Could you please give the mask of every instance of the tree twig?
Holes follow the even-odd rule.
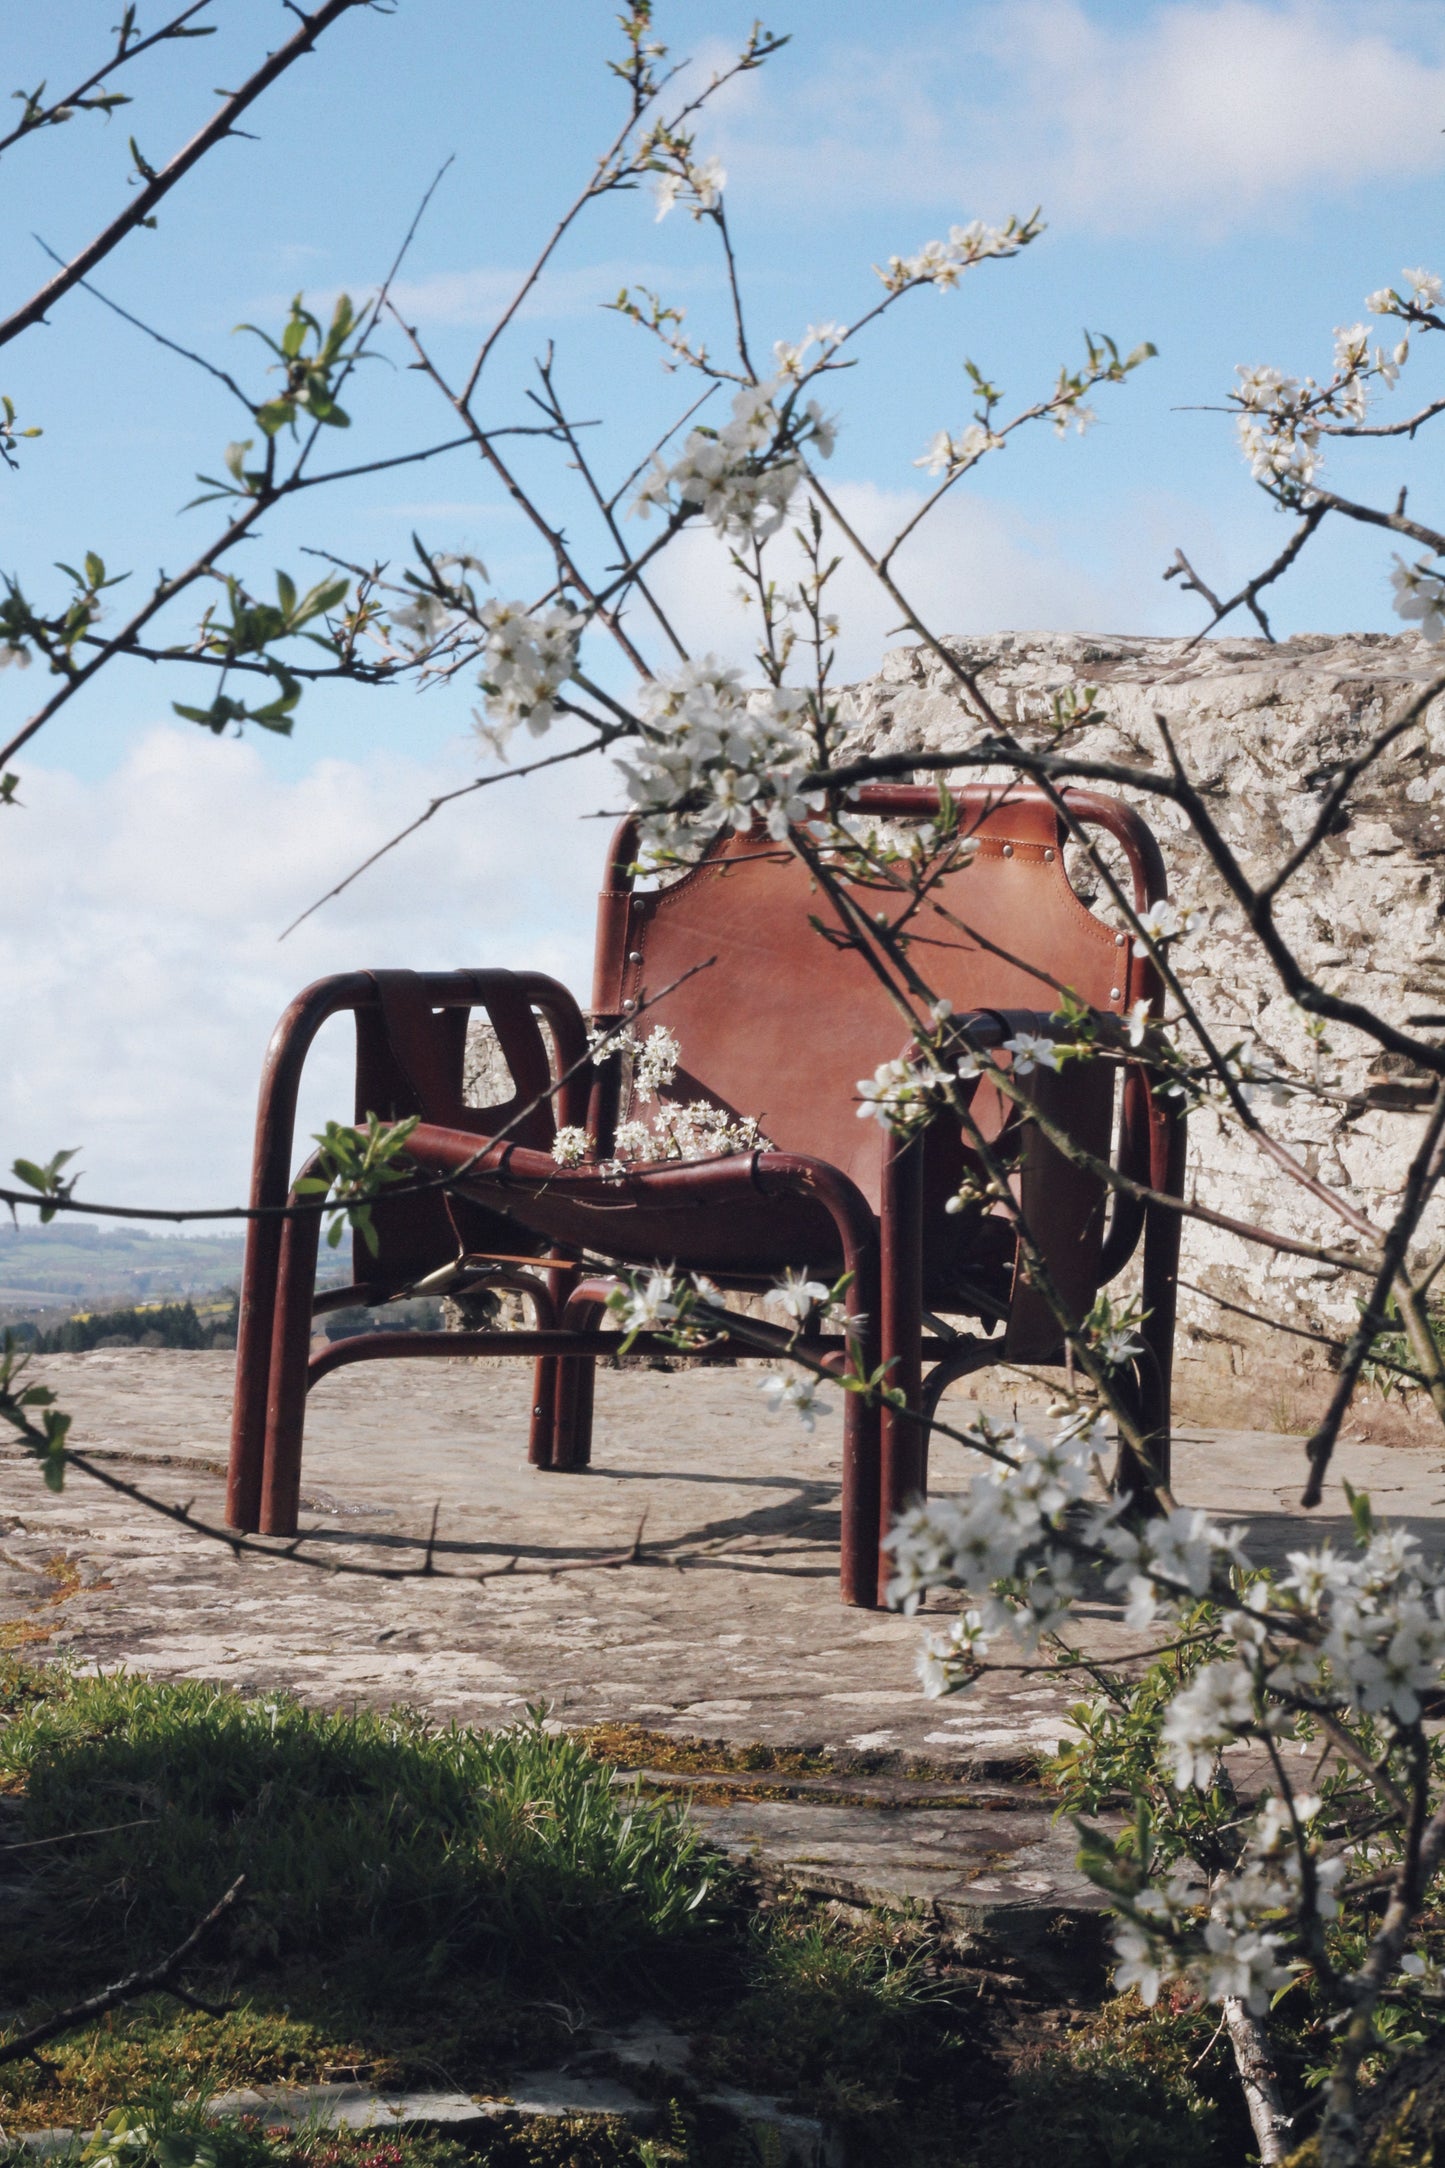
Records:
[[[140,1995],[159,1989],[177,1993],[170,1984],[172,1976],[199,1945],[205,1935],[235,1903],[247,1880],[241,1874],[174,1950],[157,1964],[136,1970],[83,2001],[57,2013],[0,2046],[0,2064],[33,2056],[48,2042]],[[195,1998],[181,1992],[178,1998],[191,2003]]]
[[[129,205],[17,310],[0,322],[0,347],[45,319],[47,311],[116,247],[124,237],[147,220],[171,189],[217,144],[235,132],[235,121],[287,70],[312,50],[318,38],[347,12],[371,0],[321,0],[313,13],[302,16],[299,30],[263,62],[240,89],[225,100],[207,124],[137,191]]]

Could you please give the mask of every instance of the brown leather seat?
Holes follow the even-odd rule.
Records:
[[[944,1212],[974,1156],[957,1120],[935,1121],[911,1144],[858,1117],[857,1081],[908,1046],[906,1012],[858,946],[840,945],[841,920],[802,857],[759,833],[720,837],[693,871],[649,893],[633,888],[636,830],[625,822],[615,838],[599,912],[593,1022],[668,1026],[682,1051],[669,1097],[755,1118],[770,1148],[701,1161],[609,1165],[624,1064],[588,1064],[586,1022],[565,989],[538,974],[371,972],[322,981],[294,1002],[273,1039],[260,1097],[250,1238],[242,1296],[229,1512],[234,1527],[294,1532],[307,1387],[340,1363],[386,1356],[513,1352],[538,1358],[529,1457],[559,1471],[587,1464],[598,1323],[615,1268],[663,1263],[706,1272],[727,1289],[763,1289],[785,1265],[853,1278],[848,1297],[865,1366],[887,1363],[905,1411],[845,1395],[842,1578],[845,1601],[876,1603],[883,1573],[878,1546],[895,1513],[926,1481],[926,1422],[947,1380],[995,1360],[1048,1363],[1063,1357],[1059,1320],[1020,1269],[1014,1224],[1001,1206]],[[1080,901],[1066,876],[1064,823],[1039,790],[971,788],[956,795],[974,849],[908,921],[919,976],[955,1008],[1043,1029],[1060,993],[1113,1016],[1160,994],[1154,967]],[[985,1078],[969,1106],[981,1136],[1018,1160],[1015,1195],[1056,1290],[1077,1322],[1144,1238],[1145,1349],[1132,1387],[1154,1465],[1166,1470],[1179,1215],[1126,1197],[1057,1149]],[[357,1246],[358,1283],[313,1303],[318,1215],[286,1216],[297,1078],[318,1023],[341,1007],[357,1013],[357,1118],[420,1116],[407,1151],[431,1185],[375,1204],[376,1256]],[[1030,1078],[1034,1103],[1087,1152],[1160,1191],[1179,1192],[1183,1117],[1151,1094],[1143,1067],[1094,1060]],[[365,1334],[310,1354],[314,1308],[391,1298],[459,1259],[531,1301],[530,1330],[473,1334]],[[1070,817],[1108,829],[1124,849],[1136,909],[1166,892],[1154,839],[1129,807],[1071,790]],[[480,1112],[462,1105],[464,1036],[472,1008],[490,1015],[514,1082],[512,1100]],[[893,785],[862,793],[861,811],[897,821],[937,818],[934,789]],[[594,1163],[559,1168],[549,1148],[561,1124],[587,1127],[597,1147]],[[869,913],[902,903],[895,889],[858,889]],[[820,1356],[843,1361],[842,1335],[811,1339]],[[983,1322],[989,1335],[960,1332],[947,1318]]]

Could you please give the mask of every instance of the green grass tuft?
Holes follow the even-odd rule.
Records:
[[[446,1989],[461,1971],[521,1990],[595,1994],[708,1937],[722,1902],[718,1861],[676,1810],[642,1806],[574,1743],[532,1721],[494,1735],[433,1727],[411,1714],[327,1716],[280,1697],[253,1701],[199,1684],[161,1685],[126,1675],[75,1681],[66,1694],[32,1699],[0,1736],[0,1780],[24,1791],[23,1839],[71,1838],[31,1852],[35,1930],[10,1936],[0,1957],[0,1983],[15,1992],[44,1972],[53,1988],[152,1960],[178,1941],[239,1873],[248,1884],[227,1944],[247,1968],[319,1963],[365,2005]],[[84,1836],[123,1821],[136,1826]]]

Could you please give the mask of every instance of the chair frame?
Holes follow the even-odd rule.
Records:
[[[846,1393],[839,1579],[844,1603],[877,1607],[891,1567],[880,1543],[904,1505],[927,1490],[927,1439],[946,1385],[1000,1360],[1004,1339],[953,1331],[925,1310],[923,1243],[926,1209],[922,1137],[886,1137],[877,1211],[847,1176],[823,1160],[769,1148],[706,1161],[661,1162],[620,1172],[595,1165],[559,1172],[547,1149],[558,1125],[585,1126],[605,1155],[616,1123],[619,1063],[590,1064],[586,1019],[569,991],[542,973],[466,970],[441,973],[355,971],[318,981],[289,1004],[268,1046],[258,1105],[249,1233],[240,1307],[227,1521],[238,1530],[295,1534],[307,1394],[332,1371],[359,1361],[517,1355],[536,1359],[528,1458],[539,1470],[578,1471],[590,1460],[592,1392],[607,1297],[621,1281],[599,1244],[550,1237],[525,1215],[558,1194],[611,1211],[756,1209],[759,1197],[805,1203],[830,1221],[849,1281],[849,1333],[808,1332],[807,1354],[837,1372],[856,1357],[870,1376],[883,1363],[903,1405]],[[298,1196],[291,1170],[299,1078],[318,1029],[341,1011],[355,1015],[358,1036],[357,1117],[421,1110],[410,1148],[441,1195],[482,1200],[506,1240],[456,1258],[451,1284],[519,1292],[532,1307],[531,1327],[438,1333],[362,1333],[311,1351],[312,1318],[348,1304],[383,1305],[441,1274],[375,1276],[314,1296],[321,1210]],[[1140,1495],[1169,1474],[1169,1414],[1180,1211],[1115,1188],[1096,1278],[1101,1288],[1116,1276],[1143,1238],[1143,1352],[1128,1388],[1149,1461],[1122,1450],[1116,1481]],[[1135,1182],[1166,1198],[1181,1198],[1185,1125],[1181,1103],[1152,1092],[1145,1057],[1126,1065],[1113,1160]],[[634,1013],[636,827],[628,820],[615,834],[599,909],[593,1026],[618,1027]],[[1128,805],[1089,792],[1062,793],[1069,820],[1104,827],[1124,846],[1139,911],[1167,893],[1162,861],[1152,834]],[[490,1015],[516,1086],[504,1106],[466,1111],[459,1101],[466,1016],[479,1007]],[[788,1353],[790,1334],[750,1317],[709,1343],[700,1361]],[[904,819],[937,813],[936,790],[899,784],[863,793],[866,808]],[[969,1035],[995,1046],[1015,1028],[1048,1029],[1045,1013],[975,1011]],[[1120,976],[1119,1005],[1141,990],[1157,1014],[1162,992],[1152,959],[1132,960]],[[976,785],[954,795],[981,822],[1021,795]],[[676,1352],[667,1335],[642,1333],[633,1344],[639,1354]],[[539,1014],[552,1039],[552,1062],[536,1020]],[[1031,1361],[1061,1360],[1062,1344]]]

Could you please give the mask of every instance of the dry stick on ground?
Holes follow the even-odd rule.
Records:
[[[59,2012],[0,2046],[0,2064],[30,2057],[50,2069],[38,2052],[46,2043],[142,1994],[162,1989],[187,2004],[217,2014],[213,2008],[174,1984],[173,1976],[195,1950],[205,1935],[236,1902],[247,1879],[241,1874],[182,1942],[158,1964],[132,1972],[84,2001]]]
[[[451,1572],[435,1565],[436,1514],[424,1546],[424,1560],[420,1566],[384,1567],[318,1557],[302,1549],[314,1533],[306,1531],[282,1543],[272,1543],[206,1521],[192,1511],[190,1504],[174,1505],[101,1467],[82,1451],[66,1447],[65,1460],[107,1488],[194,1533],[225,1546],[237,1557],[247,1553],[299,1565],[340,1577],[397,1581],[433,1579],[479,1583],[493,1579],[527,1577],[555,1577],[561,1573],[588,1570],[616,1570],[642,1560],[644,1516],[627,1547],[592,1558],[578,1558],[523,1565],[515,1553],[502,1565],[473,1571]]]
[[[152,1815],[132,1819],[113,1825],[64,1832],[48,1837],[0,1845],[0,1853],[6,1854],[48,1847],[52,1845],[97,1837],[142,1826],[149,1826],[158,1818]]]

